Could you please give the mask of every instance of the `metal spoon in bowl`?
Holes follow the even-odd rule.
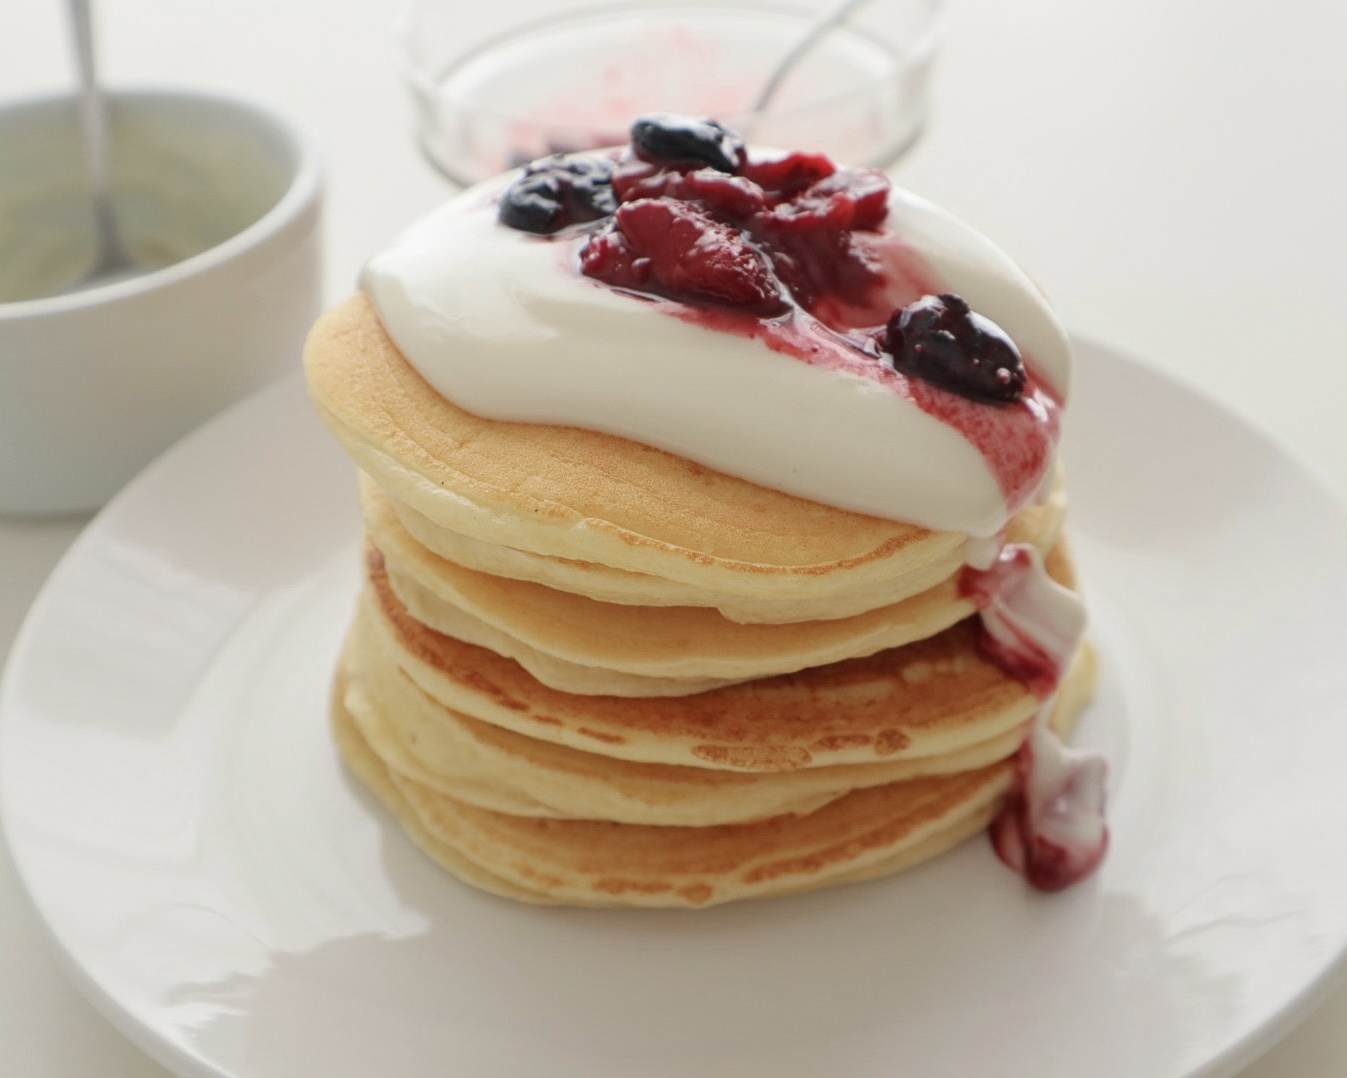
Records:
[[[91,266],[64,291],[78,291],[133,276],[145,270],[124,246],[118,229],[110,187],[106,100],[97,79],[91,14],[88,0],[68,0],[80,86],[79,115],[81,137],[95,223],[95,253]]]
[[[814,21],[794,47],[779,61],[764,84],[749,113],[754,120],[765,112],[786,78],[803,58],[814,48],[827,32],[843,23],[869,0],[841,0],[823,13]],[[749,132],[744,132],[746,138]]]

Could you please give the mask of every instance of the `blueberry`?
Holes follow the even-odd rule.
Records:
[[[612,188],[613,164],[604,158],[551,156],[533,161],[502,195],[498,215],[500,223],[516,229],[538,234],[550,234],[572,225],[602,219],[616,211],[617,200]]]
[[[745,163],[745,146],[741,137],[715,121],[658,112],[640,117],[633,123],[630,132],[633,147],[638,157],[653,164],[681,164],[695,167],[708,166],[721,172],[735,174]]]
[[[882,341],[894,368],[970,399],[992,403],[1012,402],[1022,398],[1027,374],[1018,349],[1002,329],[992,321],[972,311],[966,301],[951,292],[939,295],[928,295],[894,312],[888,321]]]

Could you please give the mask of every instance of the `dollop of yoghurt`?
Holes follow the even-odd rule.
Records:
[[[775,319],[715,311],[610,287],[579,272],[580,253],[592,230],[581,226],[547,238],[498,223],[498,203],[511,175],[469,189],[411,227],[364,267],[361,281],[394,344],[433,388],[465,409],[488,418],[581,427],[651,445],[745,480],[848,510],[976,536],[992,536],[1037,492],[1053,463],[1060,409],[1069,394],[1072,360],[1068,338],[1038,287],[1003,251],[962,221],[907,191],[890,189],[883,226],[862,236],[868,257],[883,273],[884,304],[896,309],[932,292],[954,292],[1001,329],[1020,350],[1033,381],[1033,394],[1017,405],[979,404],[907,378],[849,336],[798,307]],[[1009,480],[1006,459],[1017,461]]]

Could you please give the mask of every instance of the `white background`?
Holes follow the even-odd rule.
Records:
[[[1347,6],[1327,0],[1287,0],[1275,6],[1243,0],[952,0],[949,34],[937,75],[935,112],[930,131],[895,173],[904,184],[959,213],[1010,249],[1048,289],[1068,327],[1155,363],[1264,429],[1347,496],[1347,356],[1341,308],[1347,277]],[[115,86],[174,84],[238,92],[283,109],[311,131],[326,158],[329,293],[333,299],[350,288],[362,259],[449,191],[414,148],[411,109],[394,67],[389,30],[402,0],[232,0],[227,3],[103,0],[96,6],[104,73]],[[0,1074],[39,1078],[80,1075],[155,1078],[164,1074],[82,1001],[50,956],[7,864],[0,860]],[[0,100],[66,89],[73,75],[60,0],[5,0],[0,6]],[[0,520],[0,654],[8,646],[29,601],[82,522]],[[1347,990],[1338,989],[1303,1025],[1246,1072],[1254,1078],[1307,1078],[1347,1071]],[[513,0],[515,11],[547,10],[544,0]],[[464,26],[483,16],[464,0]],[[1147,437],[1145,416],[1138,416],[1136,437]]]

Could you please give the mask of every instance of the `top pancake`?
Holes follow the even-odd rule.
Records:
[[[467,413],[434,391],[396,350],[367,298],[356,294],[326,312],[314,327],[304,353],[309,389],[320,415],[358,463],[399,503],[449,532],[531,554],[590,563],[689,584],[718,595],[764,597],[786,603],[842,593],[864,609],[871,588],[878,606],[921,591],[959,569],[968,537],[839,510],[745,482],[653,448],[603,434],[571,428],[490,420]]]

